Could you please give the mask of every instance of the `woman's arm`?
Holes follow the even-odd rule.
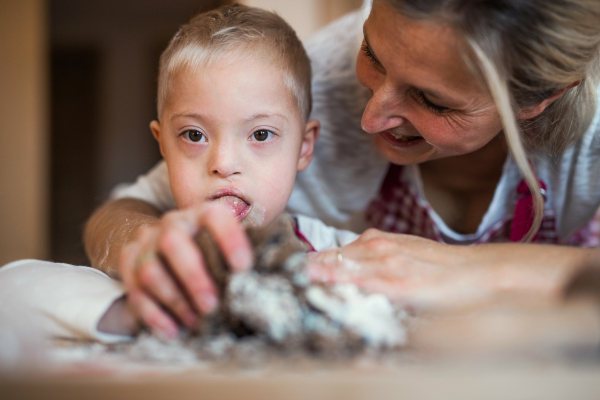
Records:
[[[600,259],[600,252],[596,249],[585,249],[562,246],[504,243],[473,246],[456,246],[443,244],[413,236],[386,233],[372,229],[367,231],[354,242],[342,248],[341,263],[336,250],[310,255],[312,277],[316,280],[353,282],[368,291],[383,293],[396,302],[422,309],[439,309],[462,306],[467,304],[504,298],[504,296],[547,299],[558,299],[575,270]]]

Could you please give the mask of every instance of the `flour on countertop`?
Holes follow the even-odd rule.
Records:
[[[404,344],[406,339],[405,331],[396,317],[395,311],[387,298],[382,295],[363,295],[354,284],[333,285],[328,293],[324,288],[317,286],[310,286],[306,292],[307,299],[310,304],[341,326],[346,327],[364,339],[368,346],[391,348]]]
[[[279,276],[266,276],[251,272],[232,275],[227,291],[228,295],[230,312],[248,323],[253,327],[264,327],[264,333],[275,342],[280,342],[290,337],[302,335],[302,312],[300,304],[294,293],[293,285],[286,279]]]

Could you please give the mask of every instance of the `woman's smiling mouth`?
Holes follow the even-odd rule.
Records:
[[[392,136],[397,140],[402,142],[406,142],[420,139],[422,138],[418,136],[408,136],[391,133]]]
[[[389,131],[384,131],[379,133],[383,138],[387,142],[394,146],[401,146],[399,147],[412,146],[418,144],[424,141],[423,137],[419,136],[409,136],[393,133]]]

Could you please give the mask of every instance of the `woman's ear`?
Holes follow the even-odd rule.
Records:
[[[578,81],[566,87],[558,90],[553,95],[534,106],[525,108],[519,111],[516,118],[525,120],[534,118],[541,114],[547,107],[555,101],[559,99],[566,91],[574,87],[579,85],[581,81]]]
[[[150,128],[154,137],[158,143],[159,145],[160,152],[163,158],[164,158],[164,154],[162,144],[160,139],[160,135],[161,131],[160,124],[158,121],[154,120],[150,123]]]
[[[306,169],[309,165],[312,160],[314,151],[314,146],[320,132],[320,123],[316,120],[312,120],[307,123],[301,147],[300,156],[297,169],[298,171],[302,171]]]

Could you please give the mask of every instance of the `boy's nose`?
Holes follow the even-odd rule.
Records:
[[[239,162],[239,156],[233,147],[225,143],[215,147],[211,155],[211,161],[209,167],[209,171],[211,175],[218,177],[226,178],[241,173]]]

